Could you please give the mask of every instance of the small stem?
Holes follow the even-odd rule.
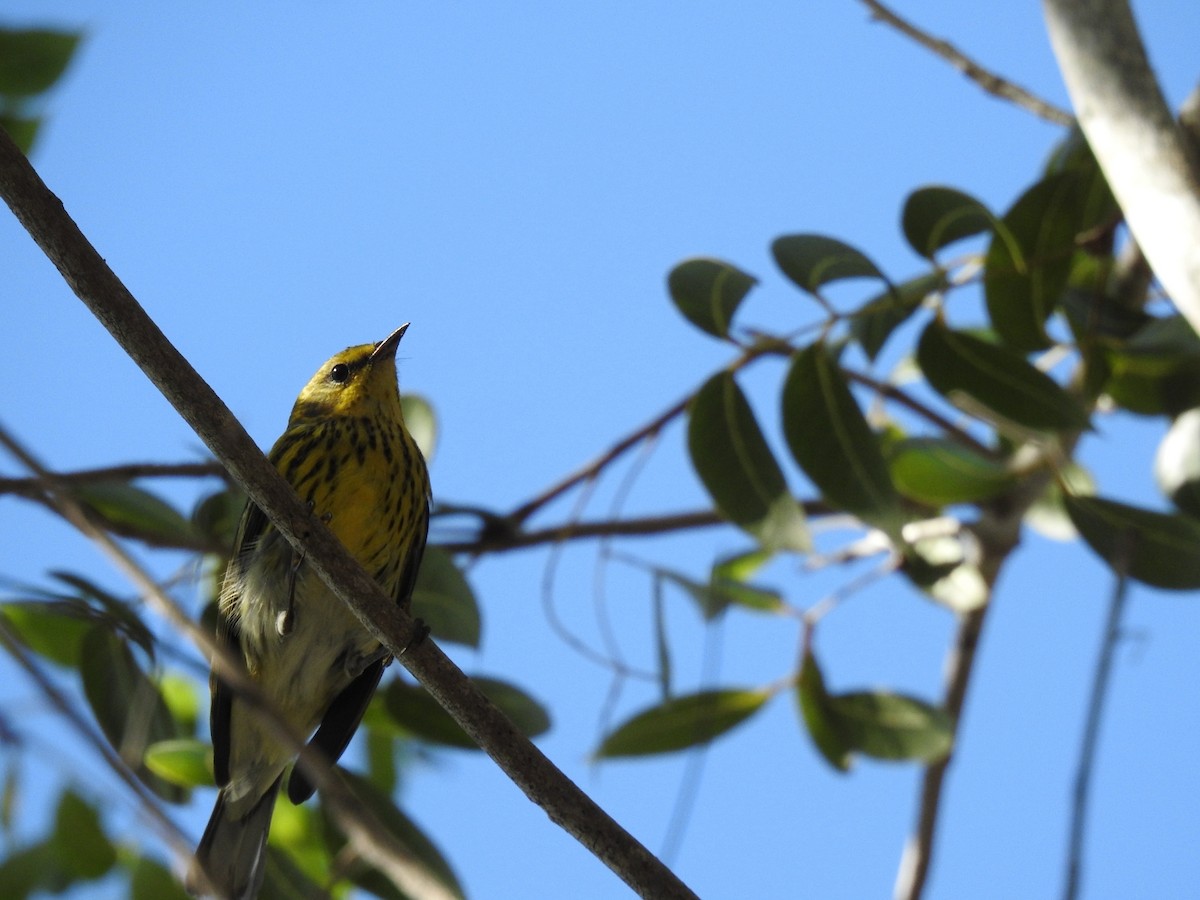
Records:
[[[842,371],[849,380],[870,388],[908,409],[942,430],[951,438],[977,453],[990,459],[995,457],[995,451],[982,443],[939,413],[907,394],[896,386],[883,382],[863,373],[843,367]]]
[[[1113,561],[1116,572],[1116,581],[1109,606],[1106,625],[1094,676],[1074,787],[1067,866],[1067,876],[1063,894],[1064,900],[1074,900],[1078,896],[1081,882],[1087,813],[1101,721],[1110,683],[1116,647],[1122,636],[1122,621],[1128,593],[1127,563],[1129,547],[1124,545],[1119,559]]]

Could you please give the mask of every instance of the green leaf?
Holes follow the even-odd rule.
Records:
[[[480,611],[472,589],[450,554],[438,547],[428,546],[422,560],[413,595],[413,615],[422,619],[430,628],[432,634],[438,641],[450,641],[478,648],[481,631]]]
[[[49,840],[10,852],[0,863],[0,883],[3,887],[5,900],[23,900],[37,891],[60,894],[66,891],[76,880],[72,873],[60,862],[53,838]]]
[[[75,498],[99,515],[113,531],[160,545],[190,548],[195,545],[198,536],[190,521],[157,496],[125,482],[98,482],[71,488]]]
[[[1088,416],[1082,405],[1051,378],[1027,362],[1022,355],[1006,347],[990,343],[965,332],[951,330],[939,321],[933,321],[924,331],[918,344],[917,361],[931,386],[949,400],[969,412],[1036,431],[1075,430],[1088,427]]]
[[[705,691],[673,699],[642,712],[622,724],[606,737],[593,755],[597,758],[608,758],[649,755],[676,751],[708,743],[740,724],[760,709],[772,695],[769,690],[725,689]]]
[[[81,643],[80,670],[85,695],[101,728],[112,745],[148,786],[165,799],[175,801],[183,800],[183,792],[161,780],[146,768],[142,758],[146,747],[153,743],[178,737],[175,724],[170,712],[153,682],[142,672],[125,642],[101,625],[91,628]]]
[[[928,296],[944,289],[947,283],[945,272],[936,271],[918,276],[897,286],[894,290],[885,291],[861,307],[850,319],[849,333],[861,345],[868,358],[874,361],[886,341],[895,329],[906,321]]]
[[[945,712],[922,701],[905,695],[883,691],[862,691],[829,696],[827,710],[835,728],[851,749],[877,759],[892,760],[917,760],[928,764],[944,759],[953,745],[954,733],[952,720]]]
[[[116,862],[116,851],[103,829],[97,811],[72,791],[67,791],[61,796],[57,810],[53,842],[58,859],[78,878],[86,880],[98,879],[107,873]]]
[[[986,303],[993,327],[1009,346],[1025,352],[1046,348],[1051,343],[1045,332],[1045,321],[1061,302],[1069,278],[1079,233],[1097,224],[1114,208],[1098,169],[1074,168],[1047,176],[1025,192],[1003,218],[1002,226],[997,228],[986,257],[984,282]]]
[[[319,885],[327,879],[312,875],[309,870],[321,861],[306,847],[304,853],[296,854],[289,849],[285,851],[274,842],[267,845],[264,865],[265,875],[263,884],[256,900],[323,900],[328,896]],[[288,808],[278,804],[272,830],[274,834],[282,811]],[[301,809],[307,812],[306,808],[293,807],[294,811]],[[321,853],[322,860],[327,854]],[[328,869],[327,864],[321,868]]]
[[[757,283],[757,279],[727,262],[710,258],[694,258],[683,261],[672,269],[668,276],[668,290],[676,306],[686,319],[704,331],[719,338],[727,338],[734,315],[746,295]]]
[[[798,699],[805,723],[817,748],[831,765],[842,771],[849,770],[853,752],[884,760],[917,760],[928,763],[943,759],[953,746],[953,721],[941,710],[915,698],[889,691],[861,691],[829,695],[814,655],[809,648],[805,654],[797,684]]]
[[[889,471],[897,490],[906,497],[936,507],[960,503],[969,503],[991,498],[1012,488],[1017,480],[1002,463],[982,456],[949,439],[931,438],[914,438],[899,441],[889,449]]]
[[[782,392],[782,412],[784,433],[794,458],[830,503],[888,531],[897,530],[901,519],[899,501],[876,437],[868,425],[839,368],[824,343],[818,342],[794,355]]]
[[[1183,317],[1177,315],[1148,321],[1125,341],[1110,341],[1103,348],[1103,362],[1109,373],[1103,389],[1121,408],[1143,415],[1175,415],[1200,404],[1200,340]]]
[[[955,189],[939,186],[927,186],[914,191],[906,199],[902,216],[902,227],[909,244],[918,254],[932,260],[937,252],[952,243],[991,230],[997,219],[986,206],[972,196]]]
[[[462,749],[475,750],[478,746],[422,687],[400,680],[392,680],[384,690],[384,704],[391,721],[419,739]],[[506,682],[481,676],[474,676],[470,679],[488,699],[500,709],[526,737],[533,738],[545,733],[550,728],[550,718],[544,707],[537,701],[517,687]]]
[[[168,869],[150,858],[140,857],[134,861],[131,868],[130,889],[129,900],[188,900],[189,895],[172,875]]]
[[[427,462],[432,460],[436,449],[437,431],[436,417],[432,406],[425,397],[414,394],[404,394],[401,398],[402,411],[407,429]]]
[[[843,772],[850,768],[851,760],[850,746],[838,729],[830,711],[830,699],[825,686],[824,677],[810,648],[806,648],[796,686],[796,693],[799,710],[810,737],[817,749],[830,765]]]
[[[178,674],[168,672],[159,677],[158,684],[160,692],[180,735],[194,735],[199,716],[201,701],[198,695],[195,681]],[[204,702],[207,708],[207,695]]]
[[[64,73],[78,45],[81,35],[77,33],[42,29],[20,29],[0,28],[0,94],[12,97],[28,97],[47,91]]]
[[[821,286],[837,280],[866,277],[878,278],[891,288],[891,282],[877,266],[861,251],[837,239],[815,234],[796,234],[777,238],[772,245],[772,252],[777,264],[787,277],[807,292],[818,296]]]
[[[464,897],[463,890],[451,866],[433,841],[408,817],[398,809],[390,797],[377,789],[365,778],[353,772],[342,769],[340,773],[354,792],[389,834],[411,853],[413,860],[423,866],[427,874],[438,881],[456,897]],[[352,865],[348,876],[355,883],[368,888],[379,883],[378,878],[368,877],[375,871],[360,861]],[[332,855],[337,856],[345,842],[344,838],[331,844]],[[330,821],[331,831],[338,832],[337,826]]]
[[[226,556],[231,554],[236,534],[247,500],[246,494],[239,488],[226,488],[210,494],[199,501],[192,512],[191,521],[193,528],[200,534],[210,539],[215,547],[222,548]]]
[[[688,428],[688,446],[693,465],[721,514],[760,540],[766,548],[805,551],[811,547],[803,509],[789,491],[782,472],[763,436],[747,400],[730,373],[722,371],[709,379],[694,398],[690,410]]]
[[[710,621],[723,613],[733,604],[754,611],[778,612],[785,604],[777,591],[745,583],[736,578],[722,575],[719,566],[715,566],[708,583],[697,581],[672,570],[657,567],[652,570],[656,577],[679,587],[695,601],[705,620]]]
[[[1103,498],[1066,496],[1065,504],[1073,524],[1093,551],[1116,572],[1156,587],[1175,590],[1193,590],[1200,587],[1200,523],[1188,516],[1162,513],[1135,507]]]
[[[16,115],[11,113],[0,113],[0,128],[6,131],[18,148],[27,156],[31,153],[42,123],[41,117],[32,117]]]
[[[186,788],[213,786],[212,762],[211,758],[212,750],[208,744],[194,738],[181,738],[155,742],[147,747],[143,759],[148,770],[171,784]]]
[[[50,573],[52,577],[74,588],[83,600],[92,600],[104,610],[105,615],[96,616],[97,620],[110,624],[123,635],[133,641],[153,659],[155,651],[155,643],[153,635],[130,604],[101,588],[89,579],[71,572],[56,570]]]
[[[34,652],[60,665],[75,668],[79,666],[80,648],[84,635],[92,628],[95,612],[82,601],[64,600],[51,602],[35,601],[5,603],[0,606],[0,610],[25,645]]]

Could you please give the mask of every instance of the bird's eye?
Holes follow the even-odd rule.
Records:
[[[329,378],[332,382],[339,383],[344,383],[349,380],[350,371],[348,365],[339,363],[333,366],[329,374]]]

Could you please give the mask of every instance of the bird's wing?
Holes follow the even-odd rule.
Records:
[[[369,666],[334,699],[325,714],[318,729],[309,743],[309,747],[319,751],[331,762],[336,762],[344,751],[363,718],[389,659],[382,659]],[[423,508],[412,545],[406,556],[397,592],[397,604],[408,610],[427,539],[429,512],[427,502]],[[315,787],[303,772],[296,768],[291,774],[288,785],[288,797],[296,805],[312,797]]]
[[[248,563],[248,556],[267,528],[268,519],[252,501],[248,501],[240,520],[222,591],[222,603],[218,604],[216,643],[230,657],[239,664],[243,660],[239,630],[233,617],[224,612],[232,599],[225,592],[238,581],[237,573]],[[212,697],[210,712],[210,730],[213,747],[214,778],[218,787],[223,787],[229,782],[230,723],[234,690],[218,678],[215,669],[209,681]]]

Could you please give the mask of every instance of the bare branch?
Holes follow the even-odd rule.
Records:
[[[303,548],[305,559],[378,640],[390,650],[472,738],[529,797],[643,897],[695,897],[678,878],[575,785],[501,714],[431,640],[416,642],[417,626],[354,560],[323,523],[309,512],[213,391],[168,340],[97,253],[8,136],[0,130],[0,195],[82,300],[185,419],[292,546]]]
[[[1069,126],[1075,123],[1070,112],[1062,109],[1035,95],[1026,89],[986,69],[947,41],[933,37],[876,0],[861,0],[871,11],[874,17],[884,22],[943,59],[964,74],[986,92],[1019,106],[1039,117],[1054,124]]]
[[[448,551],[474,554],[497,553],[576,540],[599,539],[611,537],[649,536],[728,524],[715,510],[705,509],[636,518],[573,522],[526,532],[488,533],[469,541],[439,541],[436,545]],[[815,516],[829,513],[829,507],[821,501],[802,501],[806,514]]]

